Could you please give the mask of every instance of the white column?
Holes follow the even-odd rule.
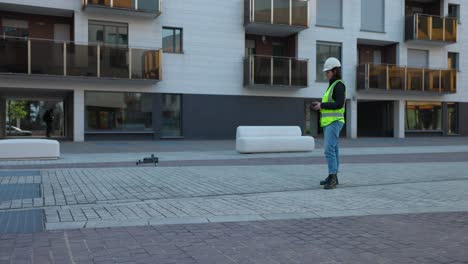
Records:
[[[399,101],[394,101],[394,137],[397,138],[405,138],[405,106],[406,104],[404,100],[397,100]]]
[[[346,108],[346,119],[347,123],[346,127],[347,131],[347,137],[352,139],[356,139],[357,137],[357,101],[354,97],[354,101],[353,99],[347,101]]]
[[[84,90],[80,89],[76,89],[77,90],[74,90],[73,110],[74,120],[74,132],[73,134],[75,143],[76,142],[80,142],[84,141],[84,114],[85,110],[84,103]]]
[[[75,15],[74,18],[74,41],[80,43],[88,43],[88,37],[89,39],[88,30],[88,19],[87,15],[83,15],[86,13],[82,13],[79,15]]]

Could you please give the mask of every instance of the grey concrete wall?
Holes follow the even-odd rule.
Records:
[[[4,98],[0,97],[0,138],[5,138],[6,134],[6,130],[5,132],[6,126],[6,101]]]
[[[460,103],[459,106],[459,133],[463,136],[468,136],[468,103]]]
[[[152,123],[153,129],[155,133],[154,138],[158,138],[162,137],[160,132],[162,127],[162,95],[160,94],[153,94],[153,104]]]
[[[150,141],[158,139],[157,138],[153,137],[153,135],[148,133],[149,134],[140,134],[126,133],[122,133],[114,134],[107,133],[103,134],[85,134],[85,141]]]
[[[304,99],[298,98],[264,97],[242,96],[191,95],[183,95],[182,109],[183,113],[183,133],[185,139],[231,139],[235,138],[236,128],[242,125],[284,125],[299,126],[303,129],[305,121]]]

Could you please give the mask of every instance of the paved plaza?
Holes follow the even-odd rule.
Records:
[[[63,143],[61,159],[45,161],[0,161],[0,263],[468,263],[468,226],[466,221],[468,213],[468,138],[377,139],[343,140],[339,188],[331,191],[322,190],[317,183],[327,175],[320,139],[317,143],[318,149],[311,153],[257,154],[243,155],[235,153],[233,141],[109,142]],[[135,161],[153,153],[161,159],[159,166],[136,166]]]

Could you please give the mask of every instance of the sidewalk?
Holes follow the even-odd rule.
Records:
[[[325,161],[323,157],[323,150],[318,146],[313,152],[303,153],[275,153],[253,154],[240,154],[235,151],[235,143],[230,141],[196,142],[173,141],[169,142],[151,142],[147,144],[139,142],[75,143],[64,143],[61,158],[57,160],[46,160],[32,161],[28,160],[18,161],[0,161],[0,169],[69,168],[104,167],[134,167],[137,161],[153,154],[159,158],[160,166],[197,166],[250,165],[301,164],[323,164]],[[415,140],[384,147],[368,147],[370,140],[363,140],[361,144],[353,147],[343,147],[339,150],[344,163],[371,163],[393,161],[391,162],[419,161],[424,162],[439,161],[443,162],[454,161],[468,161],[468,138],[448,138],[435,140],[441,143],[446,141],[447,145],[432,145],[432,140],[430,146],[411,146],[417,142]],[[91,153],[75,153],[79,148],[87,149]],[[113,148],[119,148],[126,149],[107,153]],[[374,145],[387,145],[384,143],[378,143]],[[185,151],[177,150],[186,147]]]
[[[141,142],[77,143],[70,143],[61,160],[52,161],[0,161],[0,263],[280,263],[310,263],[310,259],[328,263],[447,263],[468,263],[466,219],[468,210],[468,140],[460,138],[443,138],[428,146],[418,146],[419,139],[388,146],[390,141],[366,140],[353,146],[349,143],[342,150],[339,187],[331,191],[324,190],[317,184],[327,173],[321,148],[309,153],[292,153],[241,155],[232,150],[233,141],[201,142],[170,141],[149,143],[138,152]],[[161,158],[160,166],[136,166],[134,161],[152,153]],[[91,145],[95,148],[91,155],[75,151]],[[128,151],[115,151],[127,145]],[[373,142],[384,147],[369,147]],[[178,148],[191,149],[185,152]]]
[[[175,152],[192,151],[190,152],[218,151],[235,150],[235,140],[162,140],[160,141],[91,141],[75,143],[76,142],[61,142],[61,150],[63,154],[96,153],[115,153],[124,152],[126,153],[141,152],[139,153],[156,151],[161,152]],[[428,141],[430,146],[443,146],[468,145],[468,137],[417,137],[413,138],[400,139],[390,138],[366,138],[352,139],[342,138],[340,144],[342,148],[360,148],[389,147],[428,146]],[[316,148],[323,148],[323,138],[316,138]]]

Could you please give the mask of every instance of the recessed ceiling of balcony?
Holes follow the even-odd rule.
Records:
[[[365,45],[382,46],[386,46],[396,44],[399,42],[384,41],[380,40],[368,39],[358,39],[357,42],[358,45]]]
[[[409,3],[416,3],[431,4],[440,2],[440,0],[410,0],[406,2]]]
[[[260,35],[264,35],[278,37],[286,37],[297,33],[303,30],[307,29],[307,27],[296,26],[282,25],[273,24],[259,23],[250,23],[245,26],[245,30],[247,34]]]
[[[73,17],[74,13],[74,11],[73,10],[61,9],[45,7],[36,6],[32,6],[17,4],[4,3],[0,3],[0,10],[2,11],[13,12],[31,14],[41,15],[54,16],[69,17]]]
[[[133,17],[150,18],[156,18],[162,13],[158,11],[151,12],[153,11],[147,11],[131,9],[112,7],[103,6],[95,5],[86,5],[88,6],[84,6],[84,10],[89,13],[102,14],[110,15],[127,16]]]
[[[56,99],[62,99],[74,91],[70,90],[66,90],[44,89],[39,89],[17,88],[2,88],[0,91],[0,96],[7,98],[21,99],[23,98],[40,100],[41,99],[45,100]]]
[[[408,40],[405,42],[413,44],[418,45],[435,46],[433,47],[439,46],[443,46],[453,44],[456,42],[445,41],[427,40]]]

